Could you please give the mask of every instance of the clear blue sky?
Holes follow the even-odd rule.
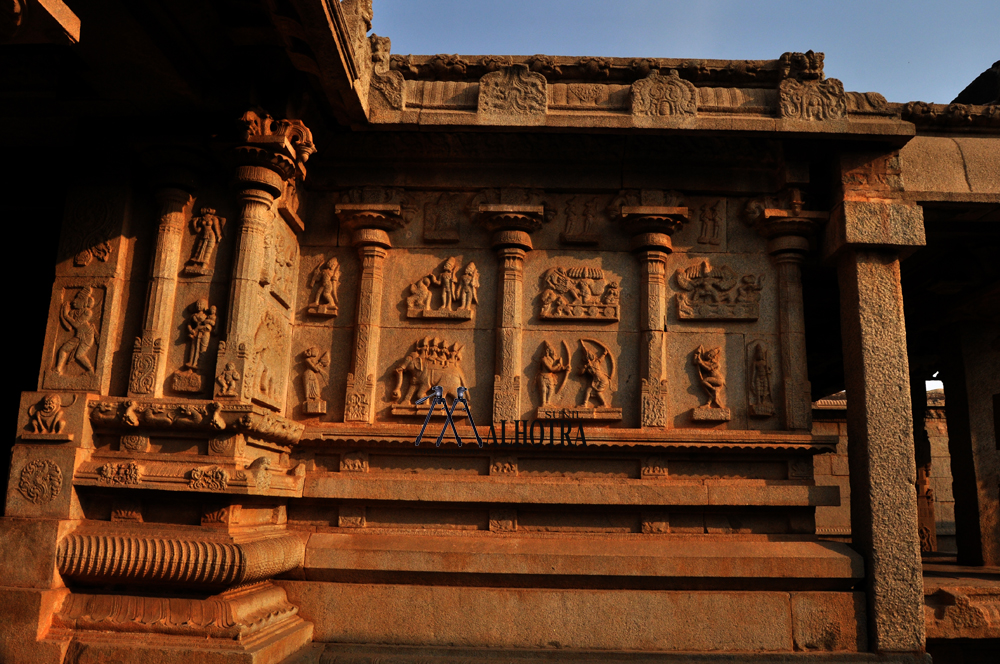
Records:
[[[881,0],[745,0],[703,0],[683,2],[672,0],[374,0],[374,32],[392,39],[392,52],[402,54],[456,53],[466,55],[499,54],[686,58],[697,59],[773,59],[788,51],[823,51],[826,76],[841,79],[847,90],[880,92],[893,102],[917,100],[947,104],[978,75],[1000,58],[1000,0],[956,0],[948,2]]]

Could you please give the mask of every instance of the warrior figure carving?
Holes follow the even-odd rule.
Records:
[[[463,347],[456,343],[449,346],[441,339],[426,337],[416,343],[415,350],[410,352],[395,368],[397,379],[395,388],[391,394],[391,398],[401,405],[408,405],[430,392],[432,387],[439,385],[443,387],[446,396],[457,397],[457,387],[468,387],[461,366]],[[403,392],[404,382],[407,388]]]
[[[70,356],[88,373],[92,373],[94,369],[92,362],[88,357],[89,351],[95,344],[96,330],[95,325],[91,322],[95,301],[92,287],[83,287],[71,302],[65,303],[60,313],[60,322],[65,329],[73,332],[73,336],[61,345],[57,353],[55,372],[60,375],[64,374],[66,363]]]
[[[590,408],[594,407],[590,402],[593,397],[598,398],[601,407],[610,407],[610,399],[611,383],[615,372],[614,361],[607,348],[600,344],[600,353],[588,348],[582,339],[581,346],[585,352],[586,362],[579,373],[590,377],[590,383],[586,388],[582,406]],[[605,370],[605,358],[610,359],[611,368],[609,372]],[[590,341],[596,345],[598,342]]]
[[[539,373],[538,377],[542,407],[550,405],[552,397],[559,389],[559,379],[557,374],[569,371],[569,365],[559,357],[551,343],[544,341],[545,348],[543,356],[540,360]]]

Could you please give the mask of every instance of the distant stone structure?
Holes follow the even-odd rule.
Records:
[[[686,661],[927,662],[926,652],[967,659],[1000,637],[1000,453],[998,448],[1000,289],[1000,106],[891,102],[825,77],[822,53],[789,53],[767,60],[391,54],[390,40],[370,33],[373,3],[363,0],[176,4],[154,0],[99,10],[87,3],[16,2],[0,10],[14,84],[3,90],[13,205],[33,240],[17,245],[16,264],[30,270],[47,236],[59,237],[53,278],[17,280],[49,306],[45,336],[18,348],[37,363],[37,382],[9,369],[21,393],[0,531],[0,662],[212,662],[216,663]],[[413,445],[435,385],[451,400],[468,389],[472,418],[460,411],[442,446]],[[948,412],[922,388],[936,370],[948,389]],[[850,399],[832,409],[816,397],[845,390]],[[472,445],[471,419],[488,443]],[[61,230],[45,213],[61,209]]]

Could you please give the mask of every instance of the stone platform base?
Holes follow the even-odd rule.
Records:
[[[413,664],[539,664],[579,662],[586,664],[861,664],[931,664],[931,658],[924,654],[821,653],[665,653],[630,651],[603,651],[560,649],[553,647],[537,650],[458,648],[430,648],[376,645],[330,644],[314,643],[304,648],[281,664]]]

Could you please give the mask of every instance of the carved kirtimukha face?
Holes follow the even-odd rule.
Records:
[[[39,412],[44,415],[50,415],[55,413],[62,407],[60,395],[48,395],[43,399],[41,408]]]

